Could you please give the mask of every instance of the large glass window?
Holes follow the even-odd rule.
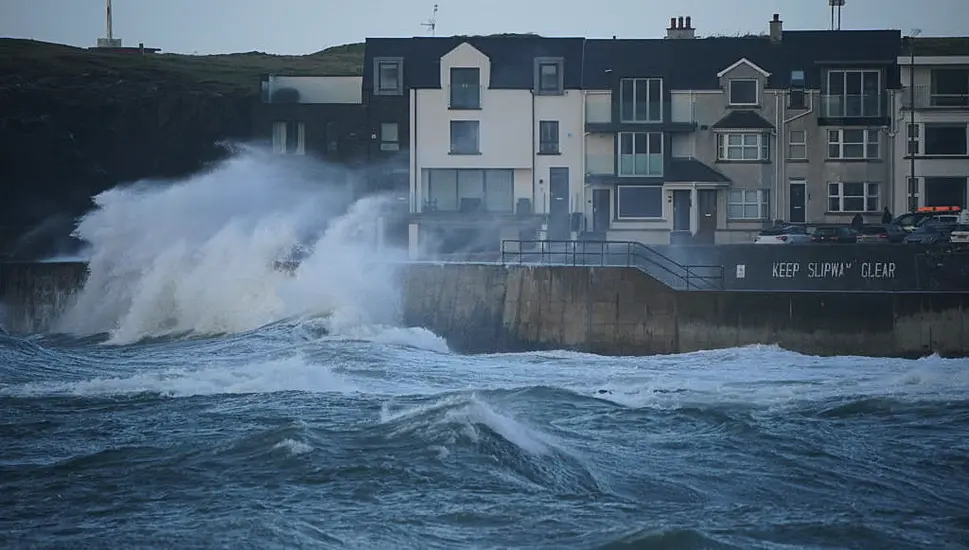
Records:
[[[645,133],[623,132],[619,134],[619,176],[663,176],[663,133]]]
[[[636,186],[622,185],[617,187],[618,219],[653,219],[662,217],[663,199],[661,186]]]
[[[621,80],[620,87],[620,118],[622,122],[663,122],[663,107],[662,78],[626,78]]]

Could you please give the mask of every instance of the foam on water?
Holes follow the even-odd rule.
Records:
[[[327,315],[333,332],[373,323],[393,324],[398,312],[398,296],[390,261],[402,252],[377,246],[378,218],[390,216],[390,200],[376,195],[353,202],[348,185],[325,181],[306,164],[283,163],[259,151],[248,150],[206,173],[177,183],[144,182],[107,191],[95,197],[97,208],[82,219],[75,234],[90,246],[90,276],[75,305],[60,320],[56,329],[75,335],[110,333],[110,343],[123,344],[166,335],[239,333],[289,317],[312,314]],[[278,269],[275,261],[288,259],[298,244],[310,252],[293,272]]]

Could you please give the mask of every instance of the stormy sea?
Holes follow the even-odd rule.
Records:
[[[248,152],[184,182],[144,182],[105,192],[77,227],[91,271],[86,285],[45,334],[0,335],[0,548],[362,548],[735,549],[940,549],[969,547],[969,363],[932,356],[918,360],[804,356],[769,345],[666,356],[614,358],[562,351],[467,356],[452,351],[444,339],[421,327],[402,326],[394,271],[400,254],[374,236],[375,221],[396,209],[394,198],[354,199],[349,184],[321,185],[311,169]]]

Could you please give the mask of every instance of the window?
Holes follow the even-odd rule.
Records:
[[[828,131],[828,159],[879,159],[879,130],[867,129],[840,129]]]
[[[920,134],[920,125],[918,124],[911,123],[907,125],[908,155],[916,155],[920,154],[921,145]]]
[[[756,220],[769,219],[769,191],[757,189],[734,189],[729,191],[728,196],[727,214],[728,219],[737,220]]]
[[[910,212],[914,212],[920,207],[920,183],[918,177],[907,177],[908,189],[908,209]]]
[[[807,109],[807,96],[804,70],[793,70],[791,73],[791,81],[789,93],[789,109]]]
[[[403,91],[402,80],[402,67],[403,61],[399,58],[376,58],[374,62],[375,64],[375,86],[374,93],[377,95],[401,95]]]
[[[933,69],[932,73],[931,88],[931,107],[969,107],[969,69]]]
[[[625,122],[663,122],[662,78],[626,78],[621,80],[620,87],[620,121]]]
[[[557,154],[560,152],[559,145],[559,121],[539,121],[539,134],[540,138],[539,149],[539,154]]]
[[[544,95],[558,95],[564,93],[563,67],[565,62],[561,59],[539,58],[535,62],[535,89],[537,94]]]
[[[830,70],[827,75],[827,94],[825,100],[825,107],[824,116],[831,117],[881,117],[880,71],[875,70]]]
[[[654,219],[662,217],[663,203],[661,186],[625,186],[617,186],[618,219]]]
[[[924,155],[951,155],[964,156],[968,154],[967,147],[967,124],[924,124]]]
[[[449,107],[452,109],[479,109],[481,105],[480,80],[480,72],[478,68],[451,68],[450,73],[450,90]]]
[[[805,130],[790,130],[789,134],[788,155],[788,159],[795,160],[807,160],[807,138]]]
[[[643,133],[621,132],[619,136],[619,176],[661,176],[663,172],[663,133]]]
[[[294,122],[280,121],[273,124],[273,151],[278,154],[301,155],[305,155],[305,125],[301,122]]]
[[[879,210],[879,187],[878,183],[860,182],[830,182],[828,186],[828,212],[875,212]]]
[[[450,121],[450,128],[451,137],[450,144],[450,154],[479,154],[479,121]]]
[[[425,169],[423,212],[478,212],[511,213],[513,209],[513,170],[505,169],[460,169]]]
[[[758,81],[754,79],[735,79],[729,81],[729,101],[730,105],[742,105],[747,106],[758,105]]]
[[[924,206],[963,206],[967,204],[967,176],[959,177],[924,177]]]
[[[397,123],[381,123],[380,142],[380,147],[381,151],[399,151],[399,128]]]
[[[769,135],[760,133],[735,133],[731,134],[718,134],[718,160],[725,161],[760,161],[769,160]]]

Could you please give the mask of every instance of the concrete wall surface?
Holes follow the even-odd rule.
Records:
[[[634,268],[535,266],[505,266],[494,264],[412,264],[400,269],[404,324],[422,326],[446,338],[453,350],[470,353],[484,353],[552,349],[569,349],[609,355],[652,355],[760,344],[777,344],[787,349],[815,355],[853,355],[914,357],[936,352],[944,356],[969,357],[969,293],[893,293],[749,291],[675,291]],[[0,323],[8,331],[22,333],[45,331],[84,281],[88,271],[82,263],[0,264]]]
[[[946,356],[969,357],[969,293],[731,292],[675,292],[633,268],[559,267],[442,264],[413,266],[403,272],[405,323],[425,327],[446,338],[453,349],[473,353],[563,348],[609,355],[643,355],[673,353],[759,344],[778,344],[784,348],[809,354],[914,357],[936,352]]]

